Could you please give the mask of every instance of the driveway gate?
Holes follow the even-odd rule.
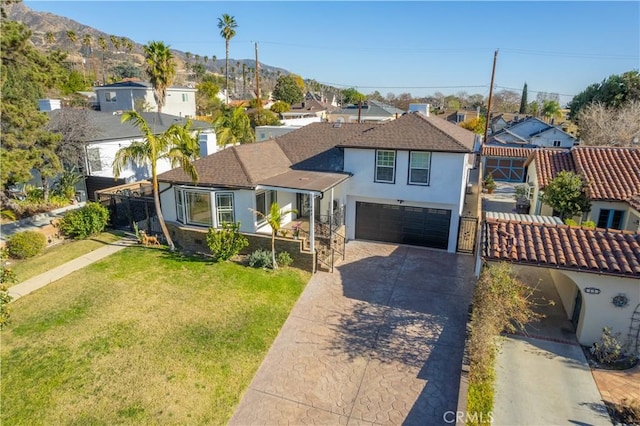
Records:
[[[477,230],[478,219],[474,217],[461,216],[460,218],[457,243],[457,252],[469,254],[473,254],[475,250],[475,246]]]

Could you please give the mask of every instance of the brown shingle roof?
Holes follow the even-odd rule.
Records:
[[[198,173],[198,185],[228,187],[243,187],[250,188],[255,186],[258,181],[283,173],[289,169],[290,162],[273,140],[263,142],[230,147],[214,154],[197,160],[193,163]],[[158,175],[158,181],[170,182],[178,184],[193,184],[182,168],[176,168]]]
[[[482,145],[482,155],[485,156],[503,157],[522,158],[528,158],[534,150],[533,148],[512,147],[508,147],[491,145]]]
[[[419,113],[408,113],[395,120],[386,123],[356,136],[338,146],[353,148],[380,148],[450,152],[472,152],[476,134],[463,128],[436,117],[427,117]]]
[[[484,224],[482,253],[485,260],[503,261],[582,271],[640,278],[640,234],[636,233],[598,229],[590,230],[572,226],[528,223],[487,219]]]
[[[568,151],[541,149],[535,150],[534,155],[528,162],[535,158],[538,182],[541,188],[546,187],[559,171],[566,170],[581,174],[588,183],[589,196],[591,200],[625,201],[632,203],[632,199],[640,195],[640,149],[636,148],[606,147],[581,147],[577,146]]]

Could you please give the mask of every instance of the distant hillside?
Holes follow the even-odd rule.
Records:
[[[97,81],[101,80],[103,55],[104,55],[104,67],[107,72],[116,65],[131,62],[142,68],[144,60],[143,45],[118,34],[111,35],[68,18],[46,12],[35,12],[21,2],[5,6],[8,19],[23,22],[32,32],[32,41],[37,48],[44,50],[53,48],[68,52],[70,62],[86,67],[87,72],[94,72]],[[261,86],[263,90],[271,90],[279,74],[290,74],[288,70],[260,63],[261,79]],[[247,59],[235,59],[229,58],[230,70],[235,76],[236,86],[243,86],[242,67],[244,63],[246,70],[255,69],[255,60]],[[186,69],[187,56],[185,52],[172,49],[178,64],[177,84],[186,84],[192,81],[193,77]],[[215,62],[209,57],[205,64],[203,56],[198,59],[208,71],[222,75],[224,74],[224,51]],[[106,42],[106,47],[103,51],[97,43],[102,36]],[[83,45],[83,41],[88,33],[91,37],[91,46]],[[67,31],[72,31],[77,35],[74,43],[67,35]],[[189,60],[190,64],[194,64],[196,59],[192,56],[198,52],[194,52]],[[46,33],[50,33],[54,36],[52,41],[47,40]],[[111,39],[115,35],[116,47]]]

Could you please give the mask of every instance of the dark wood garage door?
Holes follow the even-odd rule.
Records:
[[[361,239],[415,245],[436,248],[447,249],[451,214],[450,210],[370,203],[362,202],[356,202],[356,230],[355,235],[356,239]]]

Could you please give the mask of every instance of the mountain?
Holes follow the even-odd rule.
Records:
[[[122,35],[111,35],[68,18],[50,13],[33,11],[21,2],[4,6],[7,14],[7,18],[24,23],[32,32],[31,40],[37,48],[42,50],[59,49],[68,53],[69,62],[88,67],[89,72],[93,71],[98,81],[102,73],[102,63],[106,73],[116,65],[130,62],[142,69],[144,62],[143,45]],[[176,84],[188,84],[194,75],[188,72],[186,66],[187,60],[192,66],[195,62],[194,56],[187,58],[186,52],[172,49],[178,65],[176,80]],[[263,90],[270,90],[280,74],[291,74],[288,70],[260,63],[261,78],[261,86]],[[255,59],[235,59],[229,58],[230,70],[238,82],[242,84],[242,68],[244,63],[246,69],[255,69]],[[208,71],[224,75],[224,51],[222,56],[214,63],[211,57],[206,64],[203,56],[200,60]],[[83,45],[83,41],[88,33],[91,37],[91,46]],[[67,31],[73,31],[77,37],[75,43],[67,35]],[[101,37],[105,40],[104,50],[99,46],[98,42]],[[52,41],[47,40],[46,33],[50,33],[54,36]],[[112,42],[112,36],[117,45]]]

